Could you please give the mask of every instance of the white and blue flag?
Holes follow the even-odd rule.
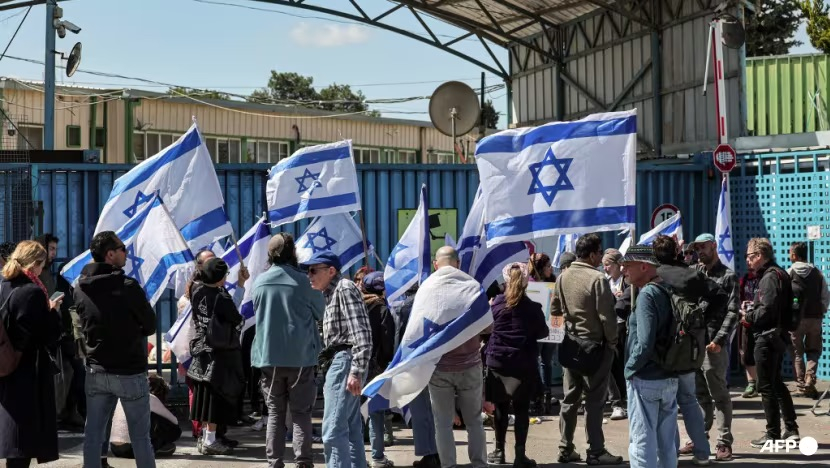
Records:
[[[394,304],[401,301],[405,292],[416,284],[424,281],[429,275],[431,267],[431,243],[427,197],[427,188],[425,184],[421,187],[419,207],[400,240],[389,255],[384,272],[384,279],[386,291],[386,297],[389,304]]]
[[[362,394],[368,398],[362,413],[367,414],[386,409],[396,408],[403,409],[427,386],[438,362],[444,354],[477,336],[494,321],[485,292],[480,283],[462,271],[451,267],[444,267],[439,269],[423,282],[416,295],[408,324],[395,356],[385,371],[366,385]]]
[[[559,235],[556,252],[552,261],[552,265],[556,268],[560,268],[561,257],[563,253],[568,252],[575,253],[577,240],[582,235],[576,233],[572,234]]]
[[[480,185],[468,214],[461,235],[457,241],[457,250],[461,265],[461,270],[467,272],[471,272],[472,263],[477,250],[481,247],[484,230],[484,206],[485,202]]]
[[[165,205],[158,196],[153,195],[149,201],[122,227],[115,232],[125,245],[126,263],[123,269],[125,275],[136,280],[143,289],[150,304],[154,306],[166,288],[170,280],[178,271],[189,268],[194,256],[173,221]],[[73,285],[79,278],[84,267],[93,261],[92,253],[88,250],[63,267],[61,274]]]
[[[309,259],[313,254],[324,251],[331,251],[340,258],[341,270],[345,271],[364,257],[363,235],[359,227],[348,213],[341,213],[317,218],[311,223],[301,237],[295,242],[297,257],[301,263]],[[374,248],[371,244],[367,242],[368,252],[373,252]]]
[[[728,176],[723,176],[722,187],[719,199],[715,234],[717,246],[717,251],[720,261],[730,269],[735,270],[734,252],[732,239],[730,199],[730,194],[728,182]]]
[[[241,299],[239,298],[238,279],[240,264],[236,248],[232,246],[220,256],[228,265],[229,269],[226,281],[225,288],[234,298],[244,319],[243,332],[255,324],[254,310],[252,298],[253,286],[257,277],[269,268],[268,259],[268,244],[271,238],[270,231],[267,221],[263,216],[238,242],[238,247],[250,276]],[[179,315],[177,320],[164,336],[170,350],[185,368],[189,368],[190,358],[190,342],[193,337],[194,330],[191,305],[188,303]]]
[[[508,241],[522,241],[562,234],[618,230],[628,227],[635,222],[635,200],[637,119],[636,110],[591,115],[579,121],[550,123],[539,127],[506,130],[482,139],[477,146],[475,156],[481,179],[481,186],[488,201],[485,207],[486,239],[489,246]]]
[[[302,219],[360,210],[361,206],[356,167],[353,160],[351,139],[339,142],[303,148],[297,151],[290,157],[277,163],[270,171],[266,189],[269,218],[272,225],[279,225],[296,221]]]
[[[683,241],[682,219],[681,212],[678,211],[675,215],[667,219],[656,226],[650,231],[641,236],[638,243],[641,245],[651,245],[659,234],[671,237],[675,236],[677,241]]]
[[[224,207],[224,200],[211,157],[195,122],[187,132],[174,143],[156,155],[146,160],[116,180],[106,203],[99,217],[95,232],[115,231],[122,226],[156,195],[160,197],[188,245],[195,251],[218,239],[234,234]]]

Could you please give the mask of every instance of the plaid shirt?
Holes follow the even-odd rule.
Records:
[[[337,275],[323,293],[327,302],[323,323],[323,333],[324,345],[328,347],[340,344],[347,344],[352,346],[352,361],[351,374],[360,378],[367,372],[369,361],[371,357],[372,345],[371,329],[368,315],[362,295],[357,287],[352,281]]]

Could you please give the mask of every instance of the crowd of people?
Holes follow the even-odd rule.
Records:
[[[633,467],[675,467],[679,456],[690,456],[696,466],[733,459],[732,403],[726,380],[734,338],[749,380],[743,398],[761,397],[766,421],[766,431],[750,444],[760,448],[769,440],[800,440],[791,394],[780,376],[784,353],[793,354],[799,395],[816,397],[816,370],[821,351],[821,322],[830,300],[823,273],[808,263],[806,243],[791,244],[788,272],[776,264],[769,239],[752,238],[746,252],[747,275],[740,279],[720,261],[714,236],[705,233],[686,246],[671,237],[658,236],[651,245],[633,245],[624,253],[603,247],[597,234],[580,236],[574,253],[561,254],[557,278],[549,255],[536,252],[525,262],[505,265],[501,280],[487,289],[493,323],[441,357],[428,384],[408,406],[418,468],[450,468],[457,465],[454,429],[461,425],[467,432],[467,453],[473,468],[512,463],[515,468],[535,468],[526,448],[531,416],[559,411],[559,463],[584,461],[573,440],[579,416],[584,415],[587,444],[584,460],[589,465],[620,465],[624,458],[607,451],[603,430],[604,409],[610,399],[612,420],[629,420],[629,461]],[[390,365],[404,337],[420,289],[414,285],[400,306],[390,307],[386,300],[383,274],[364,267],[350,280],[336,255],[324,250],[299,263],[292,236],[279,232],[268,242],[268,269],[250,286],[248,270],[241,266],[237,285],[225,288],[229,265],[206,249],[196,255],[195,271],[178,306],[183,312],[189,305],[195,330],[190,345],[192,361],[179,367],[190,391],[188,418],[201,455],[230,455],[239,442],[227,437],[227,427],[243,422],[265,432],[266,459],[271,468],[286,466],[286,441],[291,440],[297,467],[313,467],[312,442],[322,442],[327,467],[392,468],[384,448],[394,443],[387,410],[361,416],[363,387]],[[156,334],[156,316],[139,283],[123,274],[127,249],[114,232],[96,233],[89,246],[93,259],[73,289],[52,267],[60,240],[53,236],[0,246],[2,322],[0,329],[0,456],[12,468],[58,460],[58,426],[84,426],[83,467],[108,467],[107,455],[134,459],[137,467],[155,467],[155,458],[173,454],[182,432],[178,420],[164,404],[169,390],[163,378],[147,374],[147,337]],[[561,344],[537,342],[550,334],[543,307],[526,294],[530,282],[554,282],[550,324],[562,319],[566,335]],[[433,278],[439,282],[460,267],[457,250],[444,246],[435,253]],[[240,309],[246,286],[252,288],[255,325],[244,332]],[[552,396],[554,358],[563,366],[563,399]],[[319,434],[311,422],[320,386],[323,398],[322,428]],[[488,453],[485,423],[494,428],[495,446]],[[515,430],[512,457],[506,447],[508,426]],[[680,441],[678,411],[691,441]],[[254,414],[245,416],[242,402],[247,394]]]

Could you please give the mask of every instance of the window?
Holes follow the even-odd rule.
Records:
[[[222,138],[208,137],[206,140],[206,145],[213,160],[218,163],[222,164],[235,163],[240,163],[241,148],[241,144],[240,140]]]
[[[172,145],[175,140],[173,136],[174,135],[166,134],[162,134],[160,136],[159,134],[160,141],[159,147],[162,149],[166,148]]]
[[[399,150],[397,158],[395,163],[404,164],[417,164],[417,154],[415,151],[407,150]]]
[[[18,125],[17,145],[17,149],[22,150],[43,149],[44,132],[43,127],[31,127]]]
[[[428,153],[428,164],[458,164],[458,159],[456,155],[452,153],[436,152],[432,152]]]
[[[248,140],[247,149],[248,153],[247,158],[247,162],[266,163],[275,163],[289,156],[289,143],[280,141],[254,141]]]
[[[142,161],[146,159],[145,144],[146,135],[142,133],[134,133],[133,138],[133,159],[135,162]]]
[[[141,161],[154,156],[171,145],[181,137],[179,135],[168,133],[138,132],[133,133],[133,149],[136,162]],[[100,148],[104,148],[105,142],[96,138],[96,145]]]
[[[66,128],[66,147],[80,147],[82,143],[81,132],[81,126],[68,125]]]
[[[97,127],[95,131],[95,148],[102,149],[106,148],[107,133],[105,128]]]
[[[353,152],[357,163],[365,164],[378,163],[380,162],[380,151],[377,149],[355,148],[354,147]]]

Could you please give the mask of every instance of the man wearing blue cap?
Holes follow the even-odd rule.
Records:
[[[702,368],[696,372],[697,399],[704,413],[705,427],[707,434],[717,419],[719,433],[717,443],[716,461],[727,461],[732,459],[732,450],[733,436],[731,432],[732,416],[733,412],[732,403],[726,380],[728,364],[728,349],[738,321],[740,304],[739,283],[737,276],[719,260],[715,236],[708,234],[700,234],[690,246],[698,256],[698,263],[694,267],[719,285],[728,295],[728,301],[720,307],[707,307],[706,316],[708,345]],[[692,454],[694,445],[690,442],[680,450],[681,454]]]
[[[322,292],[326,301],[323,323],[323,350],[320,356],[320,369],[326,373],[324,392],[323,441],[327,468],[361,468],[366,466],[362,418],[360,412],[360,397],[372,352],[372,338],[368,315],[361,292],[351,280],[343,278],[340,272],[341,264],[339,257],[330,251],[322,251],[314,254],[303,263],[313,288]]]

